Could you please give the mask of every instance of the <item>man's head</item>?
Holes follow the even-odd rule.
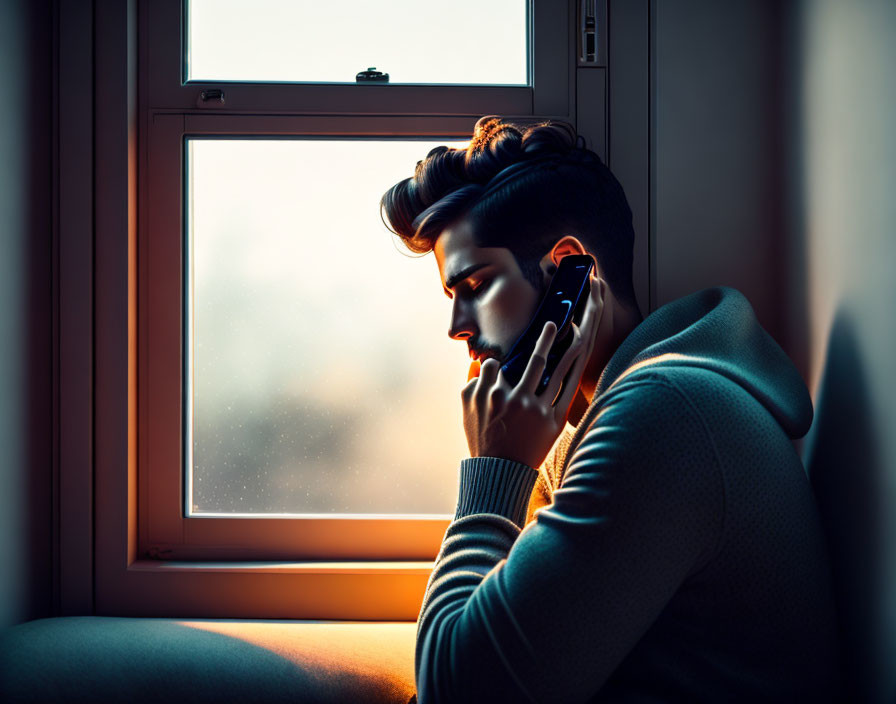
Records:
[[[452,338],[464,340],[474,354],[502,357],[527,325],[559,262],[566,254],[589,253],[596,260],[596,274],[608,284],[614,304],[640,319],[631,279],[633,239],[632,215],[620,185],[595,153],[585,149],[569,124],[551,121],[522,129],[491,115],[478,120],[470,145],[464,150],[438,146],[417,164],[414,176],[395,185],[382,198],[381,207],[391,228],[412,252],[434,252],[445,292],[454,300],[449,333]]]

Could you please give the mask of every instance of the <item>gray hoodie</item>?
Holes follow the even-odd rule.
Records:
[[[717,287],[694,293],[656,310],[632,331],[607,363],[590,406],[571,435],[563,437],[540,470],[502,458],[480,457],[461,461],[458,505],[429,579],[418,622],[415,669],[419,704],[491,702],[702,702],[833,701],[839,680],[830,569],[811,488],[791,439],[804,436],[812,422],[812,403],[804,382],[786,354],[759,324],[747,299],[733,288]]]

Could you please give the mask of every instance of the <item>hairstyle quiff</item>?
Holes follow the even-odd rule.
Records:
[[[381,216],[388,229],[398,236],[410,251],[423,254],[432,250],[441,231],[463,217],[470,218],[476,245],[483,247],[506,247],[512,252],[523,274],[538,291],[542,289],[541,259],[563,235],[575,235],[600,264],[604,278],[622,304],[637,307],[631,278],[633,243],[632,214],[620,184],[594,151],[588,150],[571,125],[561,121],[547,121],[524,127],[488,115],[477,120],[469,147],[459,149],[438,145],[416,164],[414,175],[396,184],[380,200]]]

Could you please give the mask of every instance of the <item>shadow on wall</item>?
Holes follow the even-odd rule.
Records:
[[[882,683],[884,671],[880,656],[878,629],[884,620],[881,589],[883,564],[882,517],[879,501],[885,474],[875,440],[876,435],[867,384],[850,314],[841,308],[834,317],[829,340],[828,353],[815,404],[815,420],[805,441],[804,463],[816,496],[831,556],[835,596],[839,610],[841,659],[849,701],[866,702],[883,701],[875,683]]]

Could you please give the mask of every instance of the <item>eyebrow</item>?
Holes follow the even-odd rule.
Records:
[[[471,275],[478,270],[489,265],[488,261],[471,265],[453,274],[446,279],[444,286],[446,292],[450,289],[454,288],[458,283]]]

